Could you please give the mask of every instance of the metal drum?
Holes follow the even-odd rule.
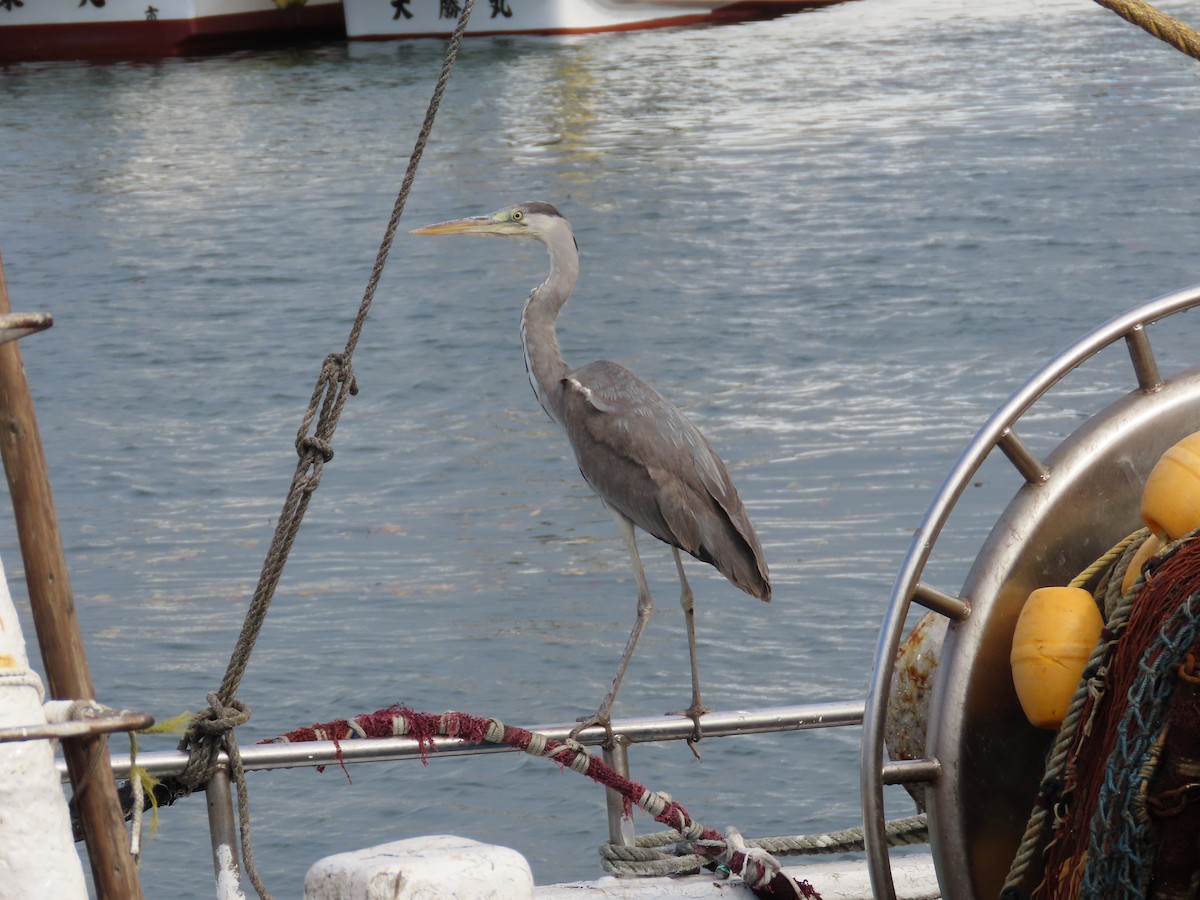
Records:
[[[883,784],[926,782],[931,844],[942,893],[952,900],[992,900],[998,896],[1029,818],[1053,732],[1033,728],[1022,713],[1012,682],[1009,656],[1016,619],[1029,593],[1036,588],[1067,583],[1140,525],[1139,508],[1143,484],[1161,454],[1184,436],[1200,430],[1200,368],[1164,379],[1160,375],[1147,337],[1147,326],[1200,304],[1200,286],[1157,299],[1108,322],[1062,352],[1009,398],[968,445],[933,501],[901,566],[882,626],[865,716],[862,755],[862,796],[867,853],[875,897],[885,900],[895,896],[886,841]],[[1042,461],[1031,454],[1014,432],[1022,415],[1064,376],[1100,350],[1123,339],[1127,343],[1138,388],[1087,421]],[[932,689],[925,759],[887,763],[884,753],[887,699],[896,655],[912,603],[916,602],[950,618]],[[999,447],[1026,480],[997,521],[976,558],[958,598],[944,594],[920,582],[922,571],[949,515],[982,462]]]
[[[961,596],[970,603],[971,615],[949,627],[934,682],[927,752],[941,762],[941,774],[928,793],[931,846],[946,897],[997,898],[1029,817],[1053,732],[1031,726],[1022,712],[1012,682],[1009,655],[1015,622],[1029,593],[1040,587],[1066,584],[1121,539],[1140,527],[1139,501],[1146,478],[1162,453],[1178,440],[1200,429],[1200,369],[1170,380],[1156,393],[1135,392],[1109,407],[1064,441],[1045,461],[1050,475],[1044,482],[1024,485],[992,529],[964,584]]]

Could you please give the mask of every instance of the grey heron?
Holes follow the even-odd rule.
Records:
[[[694,596],[685,574],[679,550],[713,566],[745,593],[768,602],[772,596],[769,573],[757,535],[724,463],[701,432],[671,403],[625,368],[610,361],[598,361],[573,369],[563,360],[554,325],[576,282],[579,266],[578,247],[569,223],[550,203],[524,202],[489,215],[453,220],[413,230],[414,235],[486,235],[539,240],[549,250],[550,275],[530,293],[521,314],[521,336],[528,377],[542,408],[566,433],[583,477],[611,513],[625,541],[637,586],[637,617],[610,688],[594,716],[585,718],[573,734],[595,723],[610,731],[611,708],[635,648],[652,614],[652,600],[635,539],[635,526],[673,547],[689,644],[693,703],[681,713],[694,721],[693,739],[699,739],[701,715],[708,711],[701,699],[694,622]]]

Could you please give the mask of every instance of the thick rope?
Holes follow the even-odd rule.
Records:
[[[677,875],[695,871],[708,860],[696,853],[680,855],[666,848],[682,842],[683,837],[678,831],[666,831],[636,836],[633,847],[607,843],[600,847],[602,870],[616,876],[656,876]],[[746,847],[761,849],[773,856],[814,855],[859,852],[864,849],[863,827],[857,827],[821,834],[744,839]],[[928,843],[928,827],[925,814],[886,822],[886,842],[890,847]]]
[[[1108,9],[1162,41],[1191,57],[1200,60],[1200,34],[1186,24],[1158,10],[1143,0],[1095,0],[1099,5]]]
[[[370,713],[301,728],[263,743],[286,743],[328,739],[338,744],[341,740],[401,736],[410,737],[418,742],[424,763],[430,750],[436,751],[435,736],[451,737],[475,744],[483,743],[502,744],[557,763],[615,791],[624,799],[627,809],[636,806],[670,828],[671,842],[685,844],[689,871],[706,865],[723,866],[740,875],[758,897],[820,897],[807,883],[788,879],[773,856],[754,842],[744,840],[732,830],[725,836],[694,821],[683,807],[664,792],[655,792],[613,770],[574,740],[558,740],[517,727],[460,712],[447,712],[440,715],[413,711],[399,704]]]
[[[325,359],[295,442],[299,460],[261,574],[219,690],[208,695],[209,707],[196,716],[179,747],[190,752],[190,761],[178,780],[191,791],[206,783],[216,769],[219,752],[225,748],[231,761],[231,774],[237,786],[243,857],[246,872],[262,900],[271,900],[253,865],[247,792],[233,729],[249,720],[250,709],[235,697],[312,494],[319,485],[323,467],[333,456],[332,438],[348,396],[357,392],[351,361],[393,243],[396,230],[427,143],[475,1],[465,0],[457,23],[449,41],[444,61],[345,348]]]

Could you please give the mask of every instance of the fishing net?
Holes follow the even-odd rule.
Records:
[[[1129,898],[1195,898],[1200,878],[1200,654],[1200,539],[1194,534],[1165,548],[1148,562],[1129,591],[1122,594],[1118,585],[1139,541],[1122,554],[1095,592],[1106,614],[1106,625],[1054,744],[1026,837],[1002,894],[1007,899],[1031,896],[1036,900],[1125,900]]]

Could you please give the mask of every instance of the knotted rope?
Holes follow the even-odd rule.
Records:
[[[242,849],[246,872],[262,900],[271,900],[252,862],[247,790],[234,730],[250,718],[250,708],[235,697],[312,494],[319,485],[323,468],[333,457],[332,438],[348,396],[358,392],[351,361],[380,280],[422,156],[426,146],[475,1],[465,0],[449,43],[439,75],[344,350],[325,358],[296,439],[298,463],[255,591],[220,688],[207,696],[209,708],[197,714],[179,746],[190,753],[189,763],[178,779],[188,791],[204,785],[216,770],[218,756],[223,748],[229,755],[232,776],[237,786]]]
[[[725,836],[694,821],[683,807],[665,792],[655,792],[615,771],[573,739],[557,740],[535,732],[461,712],[437,714],[417,712],[398,704],[374,712],[298,729],[263,743],[287,743],[328,739],[336,744],[348,739],[406,736],[418,741],[424,763],[429,751],[436,751],[435,737],[452,737],[471,743],[503,744],[570,769],[620,794],[628,812],[635,805],[672,830],[647,837],[656,845],[683,844],[682,864],[664,865],[663,870],[628,871],[621,874],[676,874],[706,866],[725,867],[740,875],[757,896],[820,898],[810,885],[787,878],[772,854],[771,843],[797,839],[745,840],[732,828]],[[602,866],[608,871],[619,871],[612,858],[620,853],[607,844],[601,848]],[[636,848],[620,848],[632,857],[642,856],[644,860],[666,859],[676,855],[658,851],[657,855]],[[913,844],[924,825],[923,816],[919,824],[910,819],[900,828],[912,837],[900,842]],[[815,852],[840,852],[842,848],[826,841],[828,848]],[[822,842],[815,837],[808,840],[816,845]],[[861,850],[861,830],[857,839]]]

